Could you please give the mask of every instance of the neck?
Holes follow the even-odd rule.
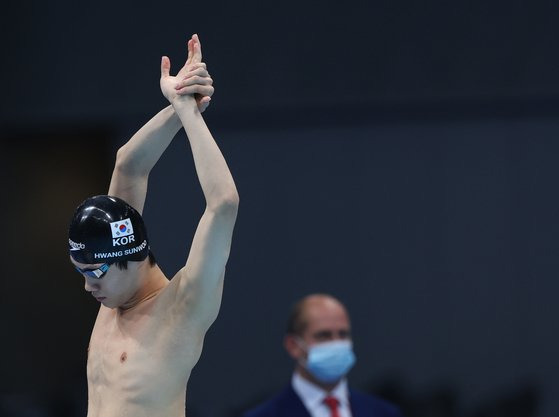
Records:
[[[317,379],[305,368],[301,365],[297,363],[296,371],[300,376],[314,385],[318,387],[327,393],[331,393],[341,380],[341,379],[331,383],[325,383]]]
[[[128,301],[122,305],[118,307],[119,312],[123,313],[132,309],[137,306],[142,304],[158,295],[159,293],[169,282],[165,276],[157,265],[152,267],[148,262],[139,269],[140,279],[139,277],[141,283],[138,289]]]

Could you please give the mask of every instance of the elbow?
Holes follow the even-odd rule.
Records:
[[[236,217],[238,211],[239,201],[239,196],[234,186],[233,188],[219,197],[214,202],[209,208],[216,213],[232,217]]]
[[[119,148],[116,154],[115,169],[119,172],[123,174],[134,176],[143,176],[148,175],[150,170],[148,169],[139,157],[139,155],[135,152],[134,152],[133,148],[129,148],[127,144],[126,144]]]
[[[234,187],[233,190],[225,195],[221,200],[220,205],[222,210],[227,213],[231,213],[235,215],[237,214],[239,205],[239,196],[237,191]]]
[[[119,148],[116,154],[115,169],[125,172],[129,170],[130,168],[130,160],[129,153],[125,144],[123,146]]]

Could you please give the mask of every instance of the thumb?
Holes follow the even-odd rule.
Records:
[[[162,56],[161,63],[161,77],[165,77],[169,76],[170,68],[171,65],[170,62],[169,58],[166,56]]]

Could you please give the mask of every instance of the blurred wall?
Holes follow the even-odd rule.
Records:
[[[67,244],[67,230],[69,219],[78,203],[91,194],[105,194],[112,166],[108,153],[110,132],[98,127],[73,128],[66,126],[59,126],[54,129],[6,131],[0,157],[0,174],[3,180],[2,210],[0,218],[0,226],[4,236],[1,246],[2,279],[0,283],[0,326],[3,330],[0,352],[2,358],[0,368],[0,416],[63,416],[85,415],[81,410],[86,393],[85,368],[86,354],[89,337],[96,314],[95,306],[88,303],[90,297],[83,289],[84,282],[73,269],[68,259]]]
[[[523,415],[552,416],[559,407],[554,393],[559,387],[553,371],[559,339],[549,332],[557,317],[554,243],[557,196],[551,191],[558,171],[556,164],[558,120],[547,119],[501,120],[390,124],[353,128],[309,128],[277,132],[251,131],[220,132],[216,134],[238,183],[242,204],[228,271],[222,313],[207,337],[205,351],[190,381],[189,404],[200,415],[226,415],[226,410],[238,409],[258,401],[288,381],[292,366],[281,346],[288,308],[296,299],[310,292],[331,292],[346,302],[353,318],[356,349],[359,360],[350,380],[363,389],[379,391],[386,382],[397,386],[396,398],[407,404],[445,386],[456,402],[456,415],[472,415],[486,403],[527,392],[540,413],[525,410]],[[156,221],[152,236],[160,263],[170,274],[180,267],[202,205],[191,167],[185,168],[186,146],[178,139],[154,172],[146,210],[147,222]],[[170,230],[156,219],[166,219],[175,210],[189,218],[180,229],[174,221]],[[186,184],[169,192],[167,182],[182,183]],[[184,248],[178,242],[184,234]],[[221,401],[212,399],[216,391]]]
[[[556,51],[558,5],[553,2],[470,1],[453,3],[431,0],[416,2],[374,1],[323,2],[287,1],[272,3],[253,0],[242,2],[197,3],[171,0],[164,4],[134,1],[79,3],[63,0],[55,2],[8,2],[4,9],[2,30],[6,63],[1,69],[4,81],[1,122],[17,122],[67,120],[114,120],[118,116],[150,113],[161,99],[158,84],[160,56],[169,55],[175,70],[184,62],[186,39],[193,33],[200,33],[204,55],[217,87],[215,106],[226,110],[245,109],[313,107],[319,105],[346,106],[351,104],[444,102],[469,99],[554,100],[559,92],[559,57]]]

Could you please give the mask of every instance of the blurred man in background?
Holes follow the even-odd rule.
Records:
[[[245,413],[243,417],[401,417],[396,407],[378,398],[348,388],[346,375],[355,363],[355,357],[352,347],[350,320],[345,307],[340,301],[331,296],[323,294],[312,294],[295,303],[288,320],[287,332],[284,339],[284,347],[295,362],[295,368],[290,385],[276,396],[263,404]]]

